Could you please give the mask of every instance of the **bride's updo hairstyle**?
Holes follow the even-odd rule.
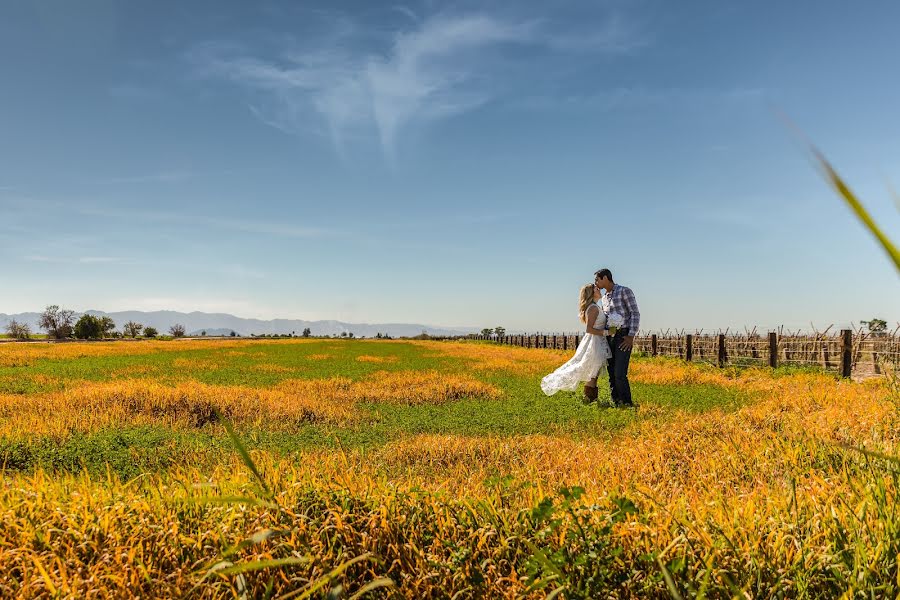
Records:
[[[579,298],[579,318],[583,323],[587,323],[587,318],[586,313],[589,306],[593,303],[594,292],[595,284],[586,284],[581,288]]]

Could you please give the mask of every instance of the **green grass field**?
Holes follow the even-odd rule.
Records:
[[[374,448],[399,439],[420,434],[440,434],[474,436],[541,434],[607,438],[643,420],[663,421],[682,411],[735,410],[749,397],[737,390],[706,384],[671,386],[634,383],[634,393],[645,410],[625,411],[608,407],[608,390],[601,386],[601,402],[584,406],[578,393],[561,393],[549,398],[542,393],[532,374],[501,371],[485,373],[482,380],[502,390],[504,401],[464,399],[449,404],[404,406],[365,402],[361,407],[374,416],[364,423],[344,426],[309,424],[288,432],[250,426],[241,430],[257,447],[282,454],[318,447]],[[208,348],[129,355],[81,356],[59,359],[45,358],[26,365],[0,367],[0,394],[36,394],[64,390],[86,381],[105,382],[127,379],[145,379],[172,385],[186,382],[268,389],[287,379],[317,379],[338,375],[359,380],[377,371],[436,371],[449,374],[467,372],[468,360],[438,355],[412,343],[345,340],[296,344],[280,342],[252,342],[252,353],[228,353],[209,341]],[[43,468],[105,472],[108,467],[125,478],[150,469],[163,469],[180,460],[186,454],[207,456],[211,462],[234,450],[222,431],[208,430],[179,431],[157,426],[127,426],[71,435],[64,438],[33,436],[0,439],[0,455],[5,457],[7,468],[24,469]],[[359,362],[360,357],[383,357],[394,362]]]
[[[177,340],[49,344],[0,344],[0,458],[4,466],[0,503],[0,597],[137,597],[264,598],[293,594],[321,597],[461,598],[734,597],[895,597],[899,593],[900,515],[897,502],[900,400],[890,379],[855,383],[811,370],[721,369],[669,359],[634,357],[631,371],[636,411],[584,404],[576,392],[544,397],[539,379],[567,359],[569,353],[473,343],[354,340]],[[237,438],[231,438],[221,416],[233,425]]]

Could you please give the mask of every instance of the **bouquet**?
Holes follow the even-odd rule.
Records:
[[[607,327],[610,331],[610,335],[615,335],[617,329],[623,327],[625,323],[625,319],[620,313],[612,312],[607,317]]]

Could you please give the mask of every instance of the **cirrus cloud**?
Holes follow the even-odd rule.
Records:
[[[263,58],[236,44],[209,43],[193,48],[189,56],[205,75],[231,82],[254,94],[249,110],[265,124],[293,134],[314,130],[327,132],[338,152],[343,153],[346,143],[375,135],[389,161],[394,161],[403,131],[411,126],[445,119],[478,108],[504,91],[498,73],[518,59],[504,55],[504,49],[535,47],[558,53],[593,51],[614,52],[633,48],[636,42],[617,19],[611,19],[609,25],[572,43],[573,36],[552,33],[541,21],[513,21],[484,14],[455,15],[441,14],[415,21],[409,29],[394,32],[379,48],[369,43],[359,45],[356,37],[363,28],[342,26],[338,35],[315,47],[282,48],[273,56]]]

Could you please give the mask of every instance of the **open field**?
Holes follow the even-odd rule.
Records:
[[[340,585],[345,598],[362,591],[372,597],[543,597],[557,589],[563,597],[733,597],[894,597],[900,592],[897,464],[882,455],[898,455],[900,405],[892,379],[855,383],[817,372],[719,369],[667,359],[634,359],[632,370],[637,411],[582,405],[574,394],[543,397],[537,382],[566,358],[568,353],[475,343],[318,340],[201,340],[193,341],[0,345],[0,454],[6,469],[0,496],[0,597],[279,597],[299,589],[319,598]],[[218,415],[226,417],[246,446],[258,474],[242,459]]]

